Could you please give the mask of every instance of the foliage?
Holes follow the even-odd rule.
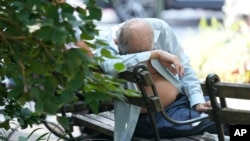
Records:
[[[37,128],[33,129],[31,133],[30,133],[26,136],[21,135],[19,136],[18,137],[18,141],[26,141],[30,140],[39,141],[39,140],[48,141],[51,139],[51,133],[47,132],[40,135],[39,136],[35,135],[34,134],[40,130],[44,129],[42,128]],[[9,141],[10,139],[14,139],[11,137],[16,137],[15,132],[16,134],[19,130],[18,129],[18,124],[16,128],[15,126],[15,129],[11,129],[9,133],[7,133],[7,131],[2,128],[1,132],[0,133],[0,140],[3,141]],[[60,138],[57,139],[60,140]]]
[[[19,141],[28,141],[34,133],[42,129],[43,128],[37,128],[33,130],[27,137],[21,136],[19,136]],[[45,140],[49,141],[50,136],[51,134],[50,135],[47,131],[47,133],[43,133],[43,134],[37,137],[38,138],[34,140],[36,141],[43,140]]]
[[[8,139],[6,131],[3,129],[1,129],[0,136],[0,140],[3,141],[8,141]]]
[[[55,114],[64,104],[73,103],[79,100],[75,93],[83,95],[87,103],[96,113],[100,101],[104,101],[113,98],[124,100],[124,95],[134,95],[133,91],[124,90],[121,84],[123,81],[114,78],[97,71],[98,69],[97,61],[101,61],[104,58],[93,58],[89,57],[84,49],[76,48],[66,49],[65,44],[76,42],[78,37],[75,32],[75,27],[79,28],[81,32],[80,38],[89,46],[94,49],[98,46],[105,46],[105,42],[97,39],[98,31],[94,22],[100,20],[102,15],[101,11],[95,4],[95,0],[87,0],[84,7],[75,6],[55,0],[53,2],[44,0],[2,0],[0,3],[0,59],[1,57],[0,79],[3,80],[6,76],[13,79],[15,83],[15,87],[10,90],[1,85],[0,88],[0,106],[2,106],[1,114],[4,115],[5,120],[0,123],[1,128],[9,129],[9,122],[14,118],[18,120],[23,129],[30,125],[40,122],[40,116],[43,114]],[[23,107],[27,101],[35,101],[35,111]],[[73,14],[78,13],[78,20]],[[105,56],[109,57],[108,54],[102,54]]]
[[[184,44],[188,55],[190,56],[191,64],[197,72],[199,78],[205,81],[205,77],[210,73],[215,73],[219,75],[223,81],[245,83],[250,81],[249,72],[249,62],[250,56],[249,52],[250,46],[250,39],[249,32],[250,34],[250,29],[244,22],[240,21],[235,22],[229,27],[225,27],[222,23],[217,20],[213,18],[211,20],[211,24],[210,26],[204,18],[200,22],[200,30],[199,34],[193,35],[192,34],[193,38],[188,39]]]

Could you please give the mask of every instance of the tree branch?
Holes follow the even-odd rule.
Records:
[[[0,15],[0,21],[4,21],[16,27],[20,28],[21,26],[12,20],[11,20],[8,18]]]

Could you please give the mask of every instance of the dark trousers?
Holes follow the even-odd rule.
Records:
[[[210,133],[216,133],[216,128],[215,123],[211,121],[208,119],[201,121],[198,125],[198,122],[196,125],[192,124],[178,125],[174,125],[170,123],[163,118],[160,113],[156,113],[155,116],[158,129],[161,138],[169,138],[187,136],[198,134],[201,134],[206,131]],[[172,118],[176,120],[186,120],[200,116],[200,113],[190,108],[189,102],[187,97],[183,95],[180,94],[176,100],[176,101],[164,109],[167,114]],[[151,125],[150,119],[148,115],[149,114],[141,114],[138,121],[135,131],[135,136],[146,137],[153,137],[153,131]],[[205,97],[206,100],[208,100],[208,97]]]

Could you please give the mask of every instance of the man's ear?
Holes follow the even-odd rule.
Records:
[[[118,40],[117,39],[113,39],[113,40],[116,46],[117,44],[118,46]]]

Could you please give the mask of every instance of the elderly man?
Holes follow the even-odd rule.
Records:
[[[104,71],[114,75],[117,73],[114,68],[114,63],[122,62],[126,67],[130,67],[142,62],[146,63],[154,81],[163,106],[167,114],[175,120],[186,120],[201,116],[210,106],[210,102],[205,99],[202,92],[199,81],[196,77],[196,74],[189,64],[189,59],[184,52],[182,47],[179,44],[173,32],[166,22],[159,19],[149,18],[143,19],[135,18],[137,19],[132,19],[113,28],[111,32],[102,37],[110,44],[110,52],[118,57],[115,59],[107,59],[100,64]],[[123,102],[117,102],[115,106],[115,114],[116,118],[115,129],[115,140],[129,140],[133,135],[145,137],[153,137],[153,132],[150,124],[149,117],[146,110]],[[166,121],[160,114],[155,114],[158,129],[161,137],[176,137],[192,135],[202,133],[206,131],[211,132],[217,132],[214,123],[208,120],[205,120],[196,124],[180,125],[174,125]],[[97,51],[97,56],[101,53]],[[135,86],[129,88],[136,88]]]

